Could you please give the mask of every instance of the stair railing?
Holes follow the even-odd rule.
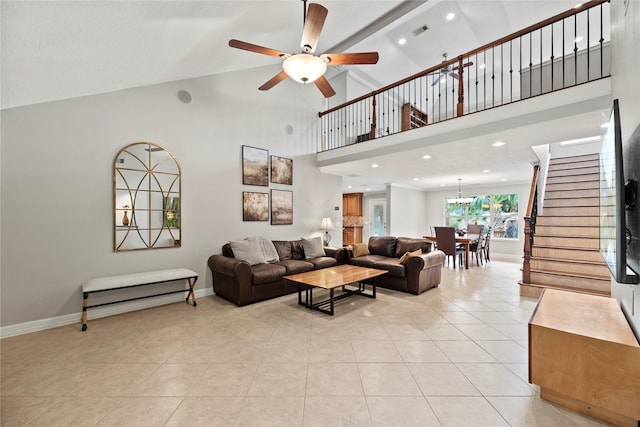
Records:
[[[608,24],[610,12],[608,0],[591,0],[581,5],[478,48],[440,63],[399,81],[319,113],[319,152],[379,138],[507,104],[610,76],[610,33]]]
[[[524,242],[524,250],[522,276],[522,283],[530,283],[530,263],[532,248],[534,241],[535,228],[537,212],[538,181],[540,166],[536,164],[533,171],[533,176],[530,190],[528,203],[524,218],[524,231],[525,235]]]

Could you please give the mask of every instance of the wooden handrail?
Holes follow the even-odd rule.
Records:
[[[373,97],[388,90],[429,74],[454,64],[461,63],[463,59],[518,38],[533,31],[535,31],[566,18],[603,3],[609,2],[611,0],[590,0],[578,6],[537,23],[508,35],[458,56],[452,59],[443,61],[443,62],[414,74],[404,79],[388,85],[380,89],[375,90],[359,97],[346,102],[325,111],[317,113],[320,118],[325,115],[368,98]],[[463,71],[461,66],[459,72]]]
[[[532,250],[532,235],[535,231],[535,218],[532,218],[533,211],[536,197],[538,177],[539,175],[540,166],[536,165],[534,168],[527,207],[524,218],[524,244],[523,253],[522,284],[530,284],[531,268],[530,262]]]
[[[532,212],[533,207],[533,203],[537,185],[538,177],[540,166],[536,165],[534,168],[533,176],[530,189],[528,202],[527,209],[525,213],[525,217],[530,217]]]

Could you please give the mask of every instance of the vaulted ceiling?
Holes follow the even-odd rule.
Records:
[[[279,69],[280,59],[229,48],[228,40],[233,38],[292,53],[298,53],[303,21],[303,4],[302,0],[254,1],[23,1],[3,0],[0,4],[1,20],[1,108],[7,108],[107,92],[134,87],[272,65],[275,74]],[[317,0],[329,10],[316,52],[344,52],[379,51],[381,60],[375,65],[349,66],[348,69],[373,89],[396,81],[440,62],[444,53],[455,56],[573,7],[579,0],[440,0],[418,1],[381,0]],[[246,91],[255,90],[273,75],[267,72],[262,80],[246,82]],[[415,172],[406,172],[406,182],[413,180]],[[579,138],[592,130],[576,129]],[[277,96],[277,86],[264,96]],[[388,178],[399,180],[398,170]],[[401,37],[408,41],[402,46],[397,43]],[[451,12],[455,15],[450,21],[446,18]],[[437,184],[431,183],[423,188],[433,188]],[[299,84],[288,80],[280,84]]]

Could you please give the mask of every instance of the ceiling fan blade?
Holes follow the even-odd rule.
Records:
[[[259,90],[265,91],[270,89],[283,80],[287,78],[287,75],[285,71],[281,71],[281,72],[265,83],[261,86],[260,85]]]
[[[261,54],[277,57],[282,57],[288,55],[281,51],[276,50],[245,42],[234,39],[231,39],[228,44],[231,47]]]
[[[379,56],[378,52],[363,52],[361,53],[329,53],[321,55],[321,58],[325,59],[331,65],[365,64],[375,64],[379,61]]]
[[[328,12],[326,8],[318,4],[310,3],[308,8],[301,41],[301,48],[307,53],[313,53],[315,50],[325,20]]]
[[[328,81],[324,76],[322,76],[317,79],[314,82],[316,86],[321,92],[324,96],[325,98],[329,98],[333,96],[336,93]]]
[[[457,73],[453,72],[449,73],[449,75],[455,79],[459,79],[459,75]]]
[[[431,86],[433,87],[434,86],[438,84],[441,78],[441,75],[439,75],[433,82]]]

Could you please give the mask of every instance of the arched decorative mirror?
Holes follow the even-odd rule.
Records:
[[[177,247],[181,247],[181,173],[179,164],[171,152],[156,144],[147,142],[137,142],[124,147],[116,156],[114,162],[114,251],[125,251]]]

